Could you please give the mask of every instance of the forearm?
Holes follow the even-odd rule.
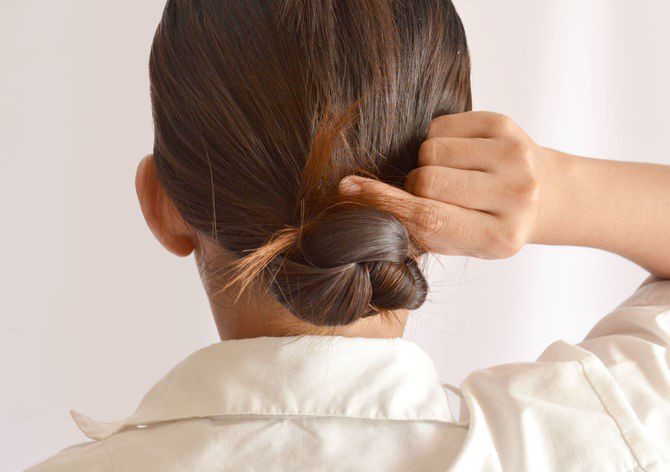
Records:
[[[538,219],[537,230],[531,242],[542,244],[571,245],[599,248],[618,254],[640,265],[659,277],[670,278],[670,166],[651,164],[611,161],[572,156],[548,149],[543,168],[551,195],[542,195],[544,203]]]
[[[467,112],[437,117],[432,120],[427,138],[420,147],[416,167],[405,179],[404,190],[374,180],[351,176],[341,182],[340,191],[349,196],[358,195],[400,217],[423,248],[433,253],[472,256],[487,259],[505,258],[514,255],[527,243],[594,247],[616,253],[637,263],[658,277],[670,278],[670,166],[610,161],[577,157],[539,146],[515,123],[503,115],[487,112]]]

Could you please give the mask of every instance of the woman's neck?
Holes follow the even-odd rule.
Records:
[[[361,319],[349,325],[320,327],[300,320],[293,315],[284,307],[267,295],[263,296],[248,290],[237,301],[233,295],[222,293],[209,297],[210,304],[214,318],[221,340],[250,338],[266,336],[276,337],[298,335],[332,335],[350,337],[386,338],[402,337],[408,314],[407,310],[395,312],[391,315],[379,315]]]
[[[277,337],[299,335],[333,335],[349,337],[386,338],[402,337],[409,312],[405,310],[399,310],[388,315],[378,315],[361,319],[349,325],[320,327],[299,319],[261,287],[251,287],[241,293],[234,287],[224,290],[220,289],[226,282],[211,276],[208,262],[217,261],[210,265],[217,268],[231,261],[222,256],[219,249],[201,240],[194,252],[197,266],[204,286],[221,340],[252,338],[266,336]]]

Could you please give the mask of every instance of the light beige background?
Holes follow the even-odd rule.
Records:
[[[144,392],[167,370],[193,350],[218,340],[191,258],[179,260],[161,249],[146,229],[135,200],[133,179],[136,163],[152,146],[147,64],[149,46],[164,0],[0,0],[0,172],[1,246],[0,435],[2,470],[17,470],[84,438],[67,416],[71,407],[101,419],[115,419],[131,413]],[[469,36],[472,51],[475,107],[509,113],[541,144],[591,156],[670,163],[670,59],[670,3],[651,0],[632,2],[617,0],[508,1],[456,0]],[[411,322],[406,336],[417,341],[432,355],[445,381],[458,384],[470,370],[498,363],[534,359],[553,339],[579,340],[599,317],[626,296],[644,277],[643,271],[615,256],[587,249],[530,247],[511,260],[492,262],[446,258],[431,265],[432,299]]]

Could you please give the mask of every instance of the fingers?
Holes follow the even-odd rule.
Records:
[[[427,138],[438,137],[483,138],[492,138],[498,136],[514,133],[518,130],[518,126],[507,116],[491,112],[476,111],[440,116],[435,118],[430,122]]]
[[[477,138],[432,137],[426,140],[421,144],[418,155],[418,166],[444,166],[467,170],[492,171],[499,163],[497,157],[504,154],[504,144],[496,140]]]
[[[497,181],[491,175],[478,171],[457,169],[449,167],[435,166],[422,166],[410,172],[405,181],[405,189],[413,195],[456,205],[460,207],[487,212],[494,212],[498,210],[501,200],[496,183]]]
[[[525,243],[536,219],[540,190],[536,161],[537,145],[507,116],[489,112],[469,112],[437,117],[431,121],[427,137],[419,149],[418,166],[406,178],[404,190],[375,180],[352,176],[343,179],[339,191],[345,195],[358,195],[402,219],[412,234],[432,252],[490,258],[508,257],[516,253]]]
[[[484,212],[469,209],[448,203],[421,197],[381,182],[356,176],[349,176],[341,181],[339,189],[342,194],[351,196],[364,195],[373,199],[377,205],[402,219],[412,234],[432,252],[444,254],[469,255],[485,258],[491,237],[495,236],[498,223],[494,216]]]

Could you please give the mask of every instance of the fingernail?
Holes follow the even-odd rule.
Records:
[[[361,179],[356,176],[349,176],[344,178],[340,181],[339,188],[342,193],[351,195],[359,193],[363,190],[360,184]]]

